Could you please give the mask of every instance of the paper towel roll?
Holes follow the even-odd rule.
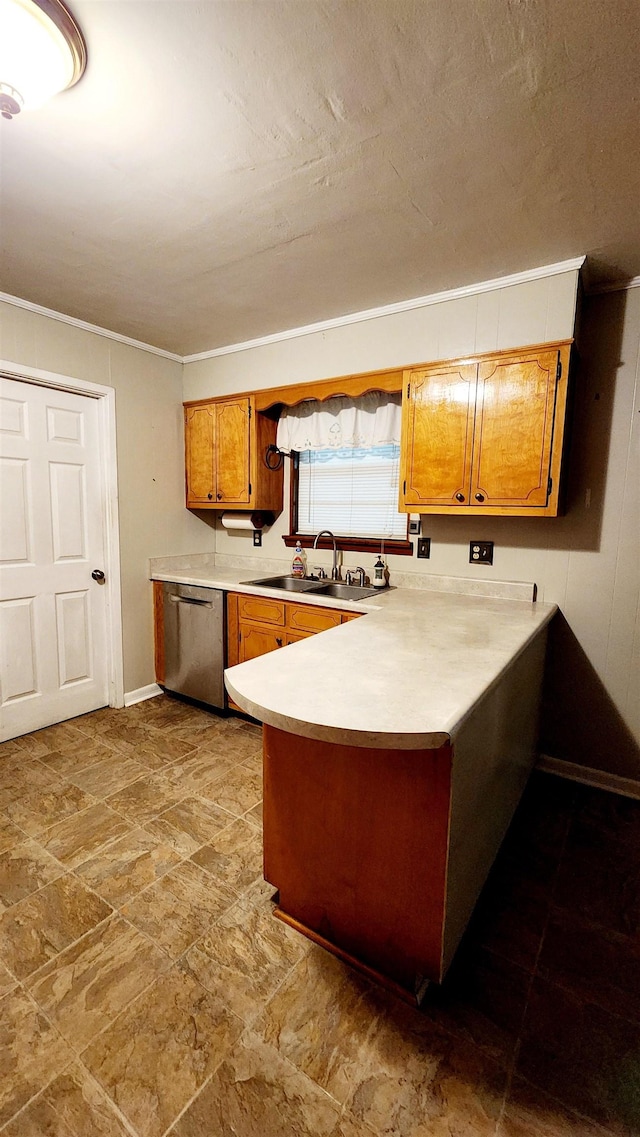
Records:
[[[230,530],[251,531],[262,529],[266,525],[271,524],[273,520],[273,515],[262,512],[226,512],[222,514],[221,520],[223,527]]]

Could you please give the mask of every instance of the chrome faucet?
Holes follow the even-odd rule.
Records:
[[[359,579],[359,587],[365,587],[365,569],[358,565],[355,569],[347,569],[345,578],[347,584],[353,584],[353,578],[358,577]]]
[[[337,563],[337,552],[336,539],[333,533],[327,530],[323,530],[318,533],[314,541],[313,549],[316,550],[318,541],[321,536],[325,535],[331,538],[333,543],[333,564],[331,574],[331,579],[335,581],[340,579],[339,569]]]

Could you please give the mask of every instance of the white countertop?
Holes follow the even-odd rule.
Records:
[[[398,587],[355,603],[240,584],[247,571],[212,567],[205,570],[185,570],[185,574],[153,572],[153,578],[286,599],[291,602],[366,612],[365,616],[226,670],[225,676],[228,693],[241,708],[259,720],[294,734],[343,744],[377,748],[417,749],[437,747],[453,739],[470,711],[549,622],[557,609],[551,605]]]

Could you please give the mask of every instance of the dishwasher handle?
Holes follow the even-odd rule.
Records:
[[[211,609],[213,606],[212,602],[195,598],[180,596],[174,594],[170,594],[169,597],[170,602],[174,604],[188,604]]]

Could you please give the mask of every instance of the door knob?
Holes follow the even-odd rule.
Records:
[[[475,499],[479,502],[483,502],[485,499],[483,494],[481,493],[476,493],[475,495]]]
[[[464,502],[465,498],[464,494],[458,491],[455,495],[456,500],[459,502]]]
[[[103,571],[98,569],[94,569],[91,574],[92,578],[99,583],[103,583],[105,580],[105,575]]]

